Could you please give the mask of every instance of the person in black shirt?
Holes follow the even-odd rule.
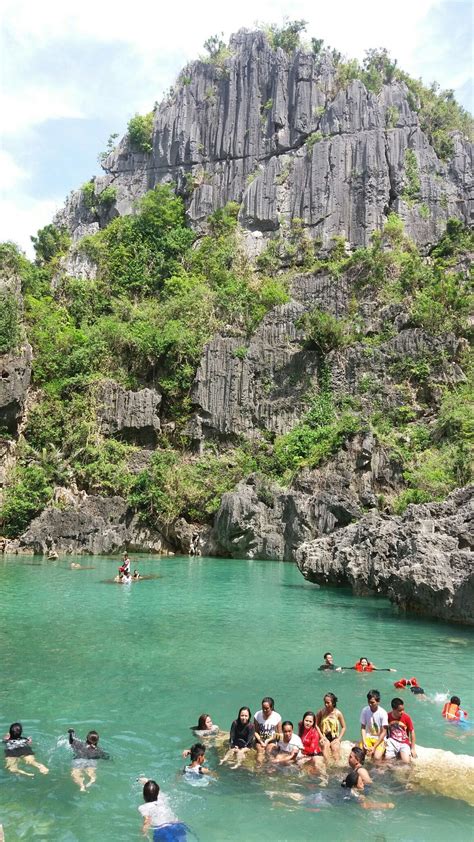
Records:
[[[69,743],[72,748],[74,756],[71,774],[72,779],[79,787],[81,791],[85,791],[89,787],[96,781],[96,761],[99,759],[109,759],[109,754],[102,749],[98,747],[99,735],[96,731],[90,731],[87,735],[85,741],[77,740],[74,729],[68,729]],[[86,776],[90,779],[85,784]]]
[[[244,706],[240,708],[237,719],[233,721],[231,726],[229,743],[230,747],[224,757],[220,762],[221,765],[233,756],[236,762],[230,768],[235,769],[241,765],[248,750],[254,747],[255,733],[255,727],[251,719],[251,712],[249,708]]]
[[[332,670],[337,671],[341,671],[341,668],[334,665],[333,658],[332,654],[330,652],[326,652],[323,657],[324,657],[324,663],[319,667],[319,671]]]

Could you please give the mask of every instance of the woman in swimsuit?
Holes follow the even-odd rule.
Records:
[[[333,693],[329,693],[324,696],[324,707],[318,711],[316,719],[316,726],[320,735],[320,744],[323,755],[326,762],[332,759],[337,763],[340,758],[340,744],[343,736],[346,730],[346,724],[343,715],[337,708],[337,698]]]

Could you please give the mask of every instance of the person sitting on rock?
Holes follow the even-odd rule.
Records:
[[[399,758],[402,763],[408,764],[411,758],[417,758],[416,749],[414,724],[409,715],[404,712],[404,701],[396,696],[391,702],[391,710],[388,715],[388,735],[385,756],[387,760]],[[381,736],[378,742],[373,748],[374,753],[383,740],[383,736]]]

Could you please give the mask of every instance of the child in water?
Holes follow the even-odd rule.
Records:
[[[460,697],[453,695],[450,699],[450,701],[445,704],[443,708],[442,715],[447,721],[454,722],[458,722],[467,720],[467,712],[460,709],[461,701]]]
[[[46,766],[36,761],[33,751],[31,747],[32,741],[31,737],[26,738],[22,736],[22,725],[17,722],[11,725],[9,729],[9,733],[3,737],[6,769],[15,774],[21,774],[26,776],[33,777],[35,773],[25,771],[19,768],[20,761],[39,770],[41,774],[48,774],[49,770]]]
[[[77,740],[74,729],[68,729],[69,739],[74,755],[71,773],[72,780],[79,786],[81,792],[85,792],[96,780],[96,768],[98,759],[109,759],[109,754],[98,747],[99,735],[94,729],[88,733],[85,741]],[[90,780],[85,784],[86,777]]]
[[[202,776],[215,776],[215,773],[203,766],[205,758],[205,753],[206,749],[204,745],[200,743],[195,743],[190,750],[190,755],[191,763],[183,768],[183,772],[184,778],[195,785],[198,780],[202,780]]]

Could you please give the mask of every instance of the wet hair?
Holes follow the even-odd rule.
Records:
[[[359,774],[358,776],[358,770],[351,770],[351,772],[347,775],[345,779],[341,784],[342,787],[351,789],[356,787],[358,783]]]
[[[461,701],[459,697],[454,695],[450,699],[450,703],[456,704],[459,705],[461,704]]]
[[[143,788],[143,797],[145,802],[152,802],[157,800],[160,790],[159,785],[153,780],[148,780],[145,784]]]
[[[351,753],[356,757],[360,764],[363,764],[365,760],[366,754],[365,750],[358,746],[354,746],[351,750]]]
[[[198,723],[196,730],[206,730],[206,720],[207,718],[211,718],[209,714],[205,713],[202,713],[199,717],[198,719]]]
[[[404,700],[398,697],[396,697],[391,700],[391,708],[394,710],[400,706],[400,705],[404,705]]]
[[[289,720],[287,720],[282,723],[282,729],[286,726],[291,726],[292,730],[294,728],[293,723]]]
[[[374,689],[375,690],[370,690],[367,695],[367,699],[369,702],[371,698],[375,698],[377,702],[379,702],[381,697],[380,693],[378,690]]]
[[[22,725],[18,722],[12,723],[9,729],[9,733],[10,739],[20,739],[22,734]]]
[[[368,665],[370,662],[368,658],[364,656],[359,658],[359,663],[363,662],[361,661],[366,661]]]
[[[247,706],[242,706],[239,710],[237,719],[240,720],[241,713],[246,710],[249,714],[249,722],[252,716],[250,708]]]
[[[190,751],[190,758],[192,762],[196,761],[200,756],[204,755],[206,750],[205,746],[201,743],[197,743],[192,745]]]
[[[97,731],[93,730],[89,731],[86,737],[86,742],[90,744],[90,745],[97,746],[97,744],[99,740],[99,735]]]
[[[302,719],[299,723],[298,728],[298,732],[300,737],[302,736],[304,729],[304,719],[307,717],[311,716],[313,719],[313,726],[311,727],[315,728],[316,726],[316,716],[314,712],[312,711],[306,711],[303,715]]]
[[[268,703],[273,711],[274,709],[274,699],[271,697],[264,697],[262,700],[262,709],[264,704],[264,703]]]
[[[323,658],[325,659],[330,655],[332,655],[332,653],[330,652],[326,652],[325,654],[324,652]]]
[[[327,698],[329,698],[332,702],[333,706],[336,707],[338,699],[337,698],[334,693],[330,692],[329,692],[324,695],[323,700],[323,701]]]

